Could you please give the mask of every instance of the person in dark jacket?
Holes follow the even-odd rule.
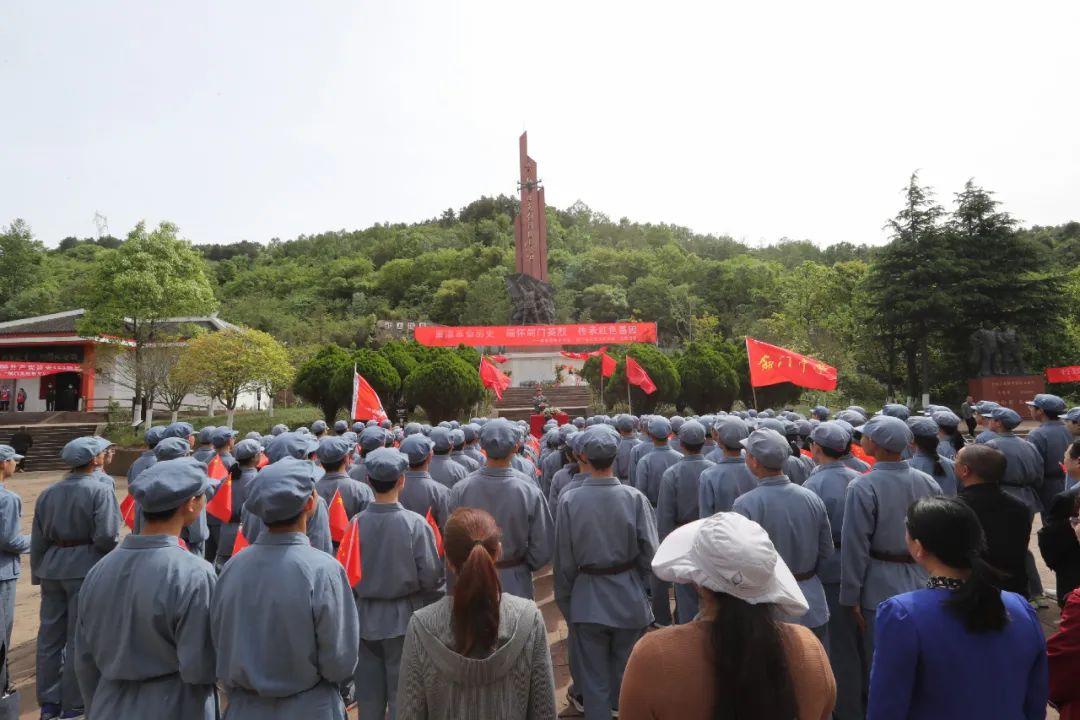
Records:
[[[1067,448],[1063,461],[1067,477],[1067,485],[1071,485],[1070,489],[1058,494],[1054,499],[1046,515],[1045,525],[1038,533],[1039,548],[1046,565],[1057,574],[1056,591],[1059,605],[1064,605],[1066,598],[1072,590],[1080,586],[1080,544],[1073,530],[1072,522],[1080,510],[1080,440],[1076,440]]]
[[[1028,582],[1026,568],[1026,557],[1032,524],[1030,511],[1024,503],[1002,490],[1000,483],[1005,471],[1007,461],[1003,453],[986,445],[969,445],[960,450],[955,463],[956,476],[961,485],[958,495],[976,514],[985,533],[987,542],[983,560],[1007,576],[1001,581],[1001,589],[1027,596]]]

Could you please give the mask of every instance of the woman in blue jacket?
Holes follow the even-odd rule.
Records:
[[[926,588],[898,595],[879,604],[867,716],[869,720],[981,718],[1040,720],[1045,717],[1048,689],[1045,639],[1034,611],[1022,596],[997,589],[999,574],[980,557],[986,541],[976,514],[956,498],[926,497],[913,504],[907,512],[908,552],[930,575]]]

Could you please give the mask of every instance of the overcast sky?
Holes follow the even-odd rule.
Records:
[[[915,168],[947,204],[970,176],[989,188],[1026,224],[1054,224],[1080,218],[1080,2],[812,2],[448,1],[368,0],[112,2],[4,0],[0,10],[0,225],[22,216],[49,246],[68,235],[93,236],[95,211],[107,216],[110,233],[122,237],[139,219],[175,221],[194,243],[254,240],[428,218],[484,195],[515,192],[518,135],[526,128],[550,204],[564,208],[579,199],[614,218],[674,223],[755,243],[790,237],[821,242],[884,242],[883,222],[899,208],[900,191]]]

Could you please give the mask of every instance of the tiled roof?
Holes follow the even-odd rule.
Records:
[[[27,334],[47,334],[72,335],[77,333],[76,326],[85,312],[81,309],[9,321],[0,323],[0,337]],[[175,335],[189,335],[191,327],[196,327],[206,331],[216,331],[236,327],[216,317],[204,316],[170,318],[158,323],[159,333]]]

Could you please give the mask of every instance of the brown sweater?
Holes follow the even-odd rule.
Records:
[[[695,621],[684,625],[674,626],[647,634],[635,646],[628,662],[622,684],[620,698],[620,720],[648,720],[669,718],[675,720],[711,720],[715,703],[715,674],[708,621]],[[799,720],[828,720],[834,707],[836,695],[835,681],[824,648],[808,628],[792,624],[783,624],[788,663],[792,673]]]

